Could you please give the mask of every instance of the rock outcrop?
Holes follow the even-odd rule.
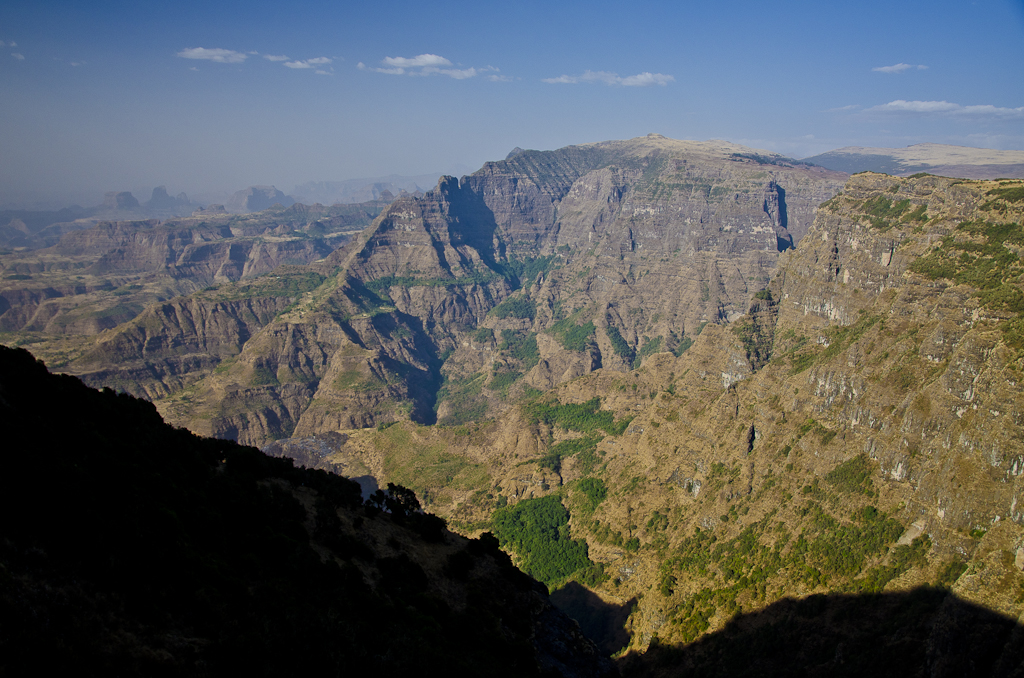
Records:
[[[106,193],[103,201],[101,205],[101,209],[112,210],[134,210],[140,207],[138,200],[129,192],[120,192],[112,191]]]
[[[226,204],[227,211],[238,213],[247,213],[265,210],[275,205],[280,205],[284,207],[288,207],[295,203],[294,199],[272,186],[253,186],[246,189],[237,191]]]

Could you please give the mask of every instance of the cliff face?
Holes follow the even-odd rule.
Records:
[[[624,369],[658,345],[673,350],[703,323],[724,321],[743,312],[751,295],[767,283],[780,254],[805,232],[818,202],[836,193],[843,176],[806,167],[761,162],[741,147],[711,142],[678,142],[655,136],[634,140],[517,154],[461,180],[445,177],[427,196],[398,198],[367,231],[314,267],[330,280],[241,352],[239,366],[227,370],[224,384],[210,382],[204,403],[221,402],[226,410],[239,409],[230,401],[246,402],[247,418],[279,424],[253,426],[234,420],[224,426],[252,444],[298,431],[310,434],[340,426],[369,426],[407,418],[429,423],[437,416],[449,421],[458,405],[436,394],[444,379],[459,380],[478,372],[506,374],[502,388],[487,387],[474,407],[504,408],[499,392],[532,387],[546,388],[603,366]],[[324,352],[342,351],[346,367],[328,368],[331,359],[296,354],[297,364],[319,364],[299,393],[258,395],[247,382],[253,366],[271,356],[269,370],[288,371],[290,358],[274,337],[286,337],[285,345],[319,344]],[[525,341],[536,348],[538,359],[511,356],[508,346]],[[341,374],[362,374],[359,390],[346,387]],[[564,341],[571,331],[584,333],[582,344]],[[262,401],[273,411],[259,414]]]
[[[928,176],[909,179],[862,173],[820,208],[814,225],[795,248],[782,254],[775,277],[749,304],[748,313],[721,327],[709,323],[680,355],[654,352],[636,369],[584,369],[490,420],[453,427],[398,425],[382,430],[348,431],[345,440],[331,440],[328,462],[369,469],[378,479],[409,482],[440,513],[467,530],[478,529],[498,508],[557,493],[571,513],[571,535],[586,540],[589,557],[608,579],[579,575],[610,610],[640,600],[628,623],[634,653],[660,648],[628,670],[680,676],[723,660],[714,644],[765,627],[786,638],[786,597],[819,595],[814,620],[833,662],[836,642],[861,642],[897,658],[899,633],[918,638],[932,650],[906,662],[952,676],[965,659],[951,637],[971,632],[966,618],[1000,627],[985,666],[1009,676],[1021,663],[1014,644],[1024,619],[1024,459],[1021,372],[1024,367],[1024,287],[1020,257],[1024,250],[1019,182],[970,182]],[[454,414],[467,409],[507,368],[503,366],[445,385]],[[851,607],[873,602],[862,614],[901,619],[896,634],[846,625]],[[715,633],[695,654],[667,654],[663,648]],[[538,371],[550,347],[540,334]],[[857,602],[838,594],[882,594]],[[493,342],[476,350],[502,355]],[[443,458],[449,474],[434,471]],[[596,610],[596,626],[609,620]]]

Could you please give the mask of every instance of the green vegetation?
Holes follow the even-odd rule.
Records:
[[[380,390],[388,385],[371,372],[365,376],[358,370],[354,369],[341,371],[332,383],[334,389],[340,391],[347,391],[368,392]]]
[[[608,325],[605,330],[608,337],[616,354],[632,363],[634,355],[633,350],[622,336],[620,330],[616,327],[612,325]]]
[[[1017,203],[1024,202],[1024,186],[1013,186],[1011,187],[999,188],[988,191],[987,195],[989,195],[1007,202]]]
[[[600,435],[588,435],[581,437],[562,441],[551,446],[545,456],[535,461],[543,468],[547,468],[560,473],[562,461],[567,458],[576,456],[586,472],[592,469],[598,459],[596,454],[597,446],[602,438]]]
[[[1012,223],[997,224],[983,221],[967,221],[958,225],[954,233],[943,238],[939,246],[912,263],[911,270],[931,279],[944,278],[976,288],[974,295],[982,305],[993,310],[1012,313],[1016,315],[1003,325],[1004,338],[1008,345],[1020,351],[1024,348],[1024,294],[1019,287],[1024,269],[1017,255],[1005,245],[1024,246],[1024,231],[1020,224]]]
[[[1023,270],[1017,255],[1006,247],[1006,243],[1019,246],[1024,245],[1024,232],[1019,224],[995,224],[988,222],[964,222],[957,226],[954,234],[944,237],[940,245],[911,264],[911,270],[932,279],[947,278],[958,284],[969,284],[979,289],[978,295],[986,306],[1018,312],[1024,311],[1024,298],[1015,287],[1004,288],[1005,283],[1017,280]]]
[[[535,332],[525,333],[506,329],[502,331],[502,341],[498,347],[498,349],[514,359],[521,361],[523,370],[527,371],[536,365],[539,361],[539,351]]]
[[[534,258],[512,259],[505,263],[500,263],[495,266],[505,278],[521,286],[534,281],[538,275],[552,268],[554,263],[557,259],[557,255],[549,255]]]
[[[512,506],[496,510],[491,519],[492,529],[502,548],[510,549],[518,555],[522,563],[522,569],[535,578],[551,587],[558,582],[563,581],[578,571],[593,565],[589,558],[585,541],[571,538],[569,528],[569,513],[563,506],[558,495],[551,495],[541,498],[523,500]]]
[[[693,339],[685,335],[683,335],[673,353],[675,357],[679,357],[694,344]]]
[[[316,289],[327,280],[323,275],[300,267],[282,266],[275,270],[251,280],[223,284],[203,291],[201,295],[220,301],[231,301],[244,299],[280,297],[293,298]]]
[[[488,385],[488,388],[501,394],[503,398],[507,397],[510,386],[516,381],[523,376],[524,372],[516,370],[508,370],[504,371],[496,371],[492,373],[492,378]]]
[[[685,351],[693,345],[694,339],[691,338],[684,333],[680,339],[673,353],[676,357],[680,357]],[[701,323],[694,334],[694,338],[700,336],[703,330],[707,326],[707,321]]]
[[[644,340],[633,361],[632,368],[636,369],[641,365],[644,358],[660,351],[663,341],[663,337],[659,336],[652,340],[644,336]]]
[[[871,479],[872,465],[865,454],[861,454],[841,464],[824,476],[825,481],[834,486],[838,491],[856,494],[864,494],[868,496],[874,496],[873,483]]]
[[[905,199],[895,203],[882,194],[868,200],[863,204],[861,209],[868,217],[872,227],[884,231],[892,227],[892,220],[898,219],[910,208],[910,201]]]
[[[937,584],[947,588],[952,587],[959,578],[968,568],[967,564],[959,560],[950,560],[939,572]]]
[[[588,514],[592,513],[607,497],[608,491],[606,484],[600,478],[590,477],[585,477],[576,482],[575,489],[585,496],[586,501],[580,508],[581,512]]]
[[[889,564],[876,566],[868,570],[863,578],[857,579],[852,582],[849,589],[858,593],[880,593],[890,581],[907,571],[913,566],[922,567],[928,565],[925,556],[931,546],[931,542],[927,534],[914,539],[910,545],[903,545],[897,546],[892,550]]]
[[[894,548],[888,564],[871,568],[861,579],[853,579],[871,558],[879,556],[904,531],[901,524],[869,505],[855,514],[852,522],[840,522],[823,510],[817,502],[811,500],[800,510],[807,527],[794,541],[782,523],[774,524],[774,510],[761,520],[744,528],[736,537],[722,542],[713,532],[697,528],[693,535],[683,540],[672,555],[663,562],[660,582],[663,595],[672,596],[677,572],[706,581],[707,585],[670,610],[670,622],[680,632],[685,642],[690,642],[709,628],[711,619],[721,612],[731,615],[740,611],[740,595],[755,601],[766,599],[769,580],[784,570],[792,577],[812,587],[822,584],[833,578],[847,579],[849,590],[876,591],[911,566],[924,564],[924,555],[931,545],[924,536],[909,546]],[[659,517],[649,526],[656,528],[665,522]]]
[[[632,416],[615,421],[613,412],[600,410],[600,398],[596,397],[581,404],[562,404],[557,401],[549,401],[537,400],[524,403],[522,407],[525,415],[532,424],[544,423],[550,426],[559,426],[564,429],[577,431],[583,433],[593,433],[599,430],[611,435],[621,435],[632,420]]]
[[[515,296],[507,299],[496,306],[488,313],[500,319],[510,318],[527,319],[531,320],[535,317],[536,307],[535,302],[523,296]]]
[[[275,386],[280,385],[276,372],[264,366],[258,366],[253,369],[253,373],[250,382],[251,386]]]
[[[581,326],[576,324],[575,320],[571,317],[558,321],[548,330],[566,350],[581,352],[589,350],[594,344],[594,337],[596,329],[594,323],[589,321]]]

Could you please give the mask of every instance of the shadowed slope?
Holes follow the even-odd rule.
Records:
[[[0,674],[152,675],[334,675],[381,670],[453,675],[601,675],[613,670],[573,622],[552,607],[541,586],[514,568],[492,539],[469,541],[445,531],[443,521],[423,513],[392,515],[362,510],[358,484],[320,471],[294,469],[291,463],[227,441],[200,438],[164,424],[150,403],[110,391],[92,391],[74,377],[51,375],[25,351],[0,347],[0,423],[5,433],[0,480]]]

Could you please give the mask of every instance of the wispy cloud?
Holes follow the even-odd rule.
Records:
[[[830,109],[825,112],[843,112],[855,110],[860,108],[861,106],[854,104],[844,106]]]
[[[245,61],[248,56],[248,54],[231,50],[218,48],[187,48],[177,53],[178,57],[189,59],[206,60],[221,63],[241,63]]]
[[[289,61],[290,57],[283,55],[271,55],[267,54],[269,55],[264,55],[264,59],[274,62]]]
[[[469,78],[488,73],[496,73],[500,70],[491,66],[480,68],[473,67],[464,69],[454,68],[452,62],[446,58],[435,54],[422,54],[411,58],[403,57],[386,57],[381,61],[382,67],[368,66],[362,62],[357,63],[357,68],[364,70],[391,75],[428,76],[441,75],[460,80]],[[492,76],[488,79],[499,81],[503,76]]]
[[[558,77],[542,79],[544,83],[556,84],[604,83],[611,86],[644,87],[654,85],[664,86],[675,80],[673,75],[645,72],[625,77],[620,76],[616,73],[604,71],[593,71],[587,70],[580,76],[562,75]]]
[[[386,66],[397,68],[411,68],[432,67],[451,66],[452,64],[449,60],[438,55],[430,54],[422,54],[412,58],[396,57],[387,57],[381,62]]]
[[[891,66],[885,66],[872,68],[872,71],[891,74],[895,74],[903,72],[907,70],[925,70],[929,67],[925,65],[914,65],[903,63],[899,63]]]
[[[11,56],[16,59],[20,61],[25,59],[25,55],[18,53],[12,53]]]
[[[12,41],[13,42],[6,42],[0,41],[0,48],[8,47],[13,48],[17,47],[17,43]]]
[[[964,117],[972,117],[982,119],[1019,119],[1024,118],[1024,107],[1013,108],[999,107],[991,105],[970,105],[966,106],[945,101],[917,101],[895,100],[894,101],[865,109],[867,113],[899,114],[908,115],[938,115]]]
[[[284,61],[283,65],[292,69],[313,69],[319,66],[325,66],[331,64],[333,60],[327,57],[318,57],[305,60]]]

